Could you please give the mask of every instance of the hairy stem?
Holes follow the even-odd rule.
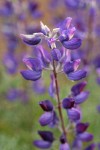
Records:
[[[59,115],[60,119],[63,132],[66,138],[67,133],[66,130],[64,123],[64,120],[62,112],[61,102],[60,101],[59,90],[58,83],[56,70],[55,66],[55,62],[53,59],[53,66],[54,70],[53,71],[55,82],[56,90],[56,94],[58,103],[58,107]]]

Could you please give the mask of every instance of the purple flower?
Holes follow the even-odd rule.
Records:
[[[53,110],[53,105],[50,100],[42,100],[44,101],[40,101],[39,104],[43,110],[48,112]]]
[[[41,137],[42,139],[46,141],[53,142],[54,141],[54,137],[52,132],[48,131],[38,131],[38,133]]]
[[[80,0],[64,0],[67,7],[73,10],[75,10],[79,8],[85,8],[86,6],[85,2]]]
[[[82,42],[81,43],[81,39],[77,38],[74,38],[68,41],[63,41],[62,43],[65,48],[68,49],[72,50],[77,49],[80,47]]]
[[[70,150],[69,144],[67,143],[66,138],[63,134],[60,138],[60,142],[61,142],[59,150]]]
[[[87,82],[85,81],[78,83],[74,85],[71,89],[72,95],[76,96],[81,93],[87,84]]]
[[[13,101],[17,100],[20,96],[20,91],[17,89],[12,89],[8,90],[7,94],[7,98],[8,100]]]
[[[49,94],[51,97],[55,97],[56,91],[55,84],[54,77],[51,73],[50,78],[51,76],[51,82],[48,90]]]
[[[59,117],[58,119],[57,115],[55,111],[53,111],[53,118],[51,122],[49,123],[49,127],[53,128],[59,124]]]
[[[42,68],[40,60],[37,58],[26,58],[23,60],[26,65],[29,69],[30,70],[27,70],[21,71],[22,76],[27,80],[30,80],[35,81],[41,78],[42,70]]]
[[[73,99],[74,98],[65,98],[65,100],[64,98],[62,102],[63,108],[68,109],[72,108],[73,106],[74,108],[74,103],[75,103]]]
[[[97,106],[97,110],[100,114],[100,105]]]
[[[3,62],[7,72],[10,74],[15,74],[17,71],[18,64],[17,60],[13,54],[11,53],[7,53],[4,57]]]
[[[53,133],[49,131],[38,131],[38,133],[42,139],[43,140],[35,140],[33,143],[35,146],[41,149],[46,149],[51,147],[52,143],[54,140]]]
[[[11,2],[7,0],[3,3],[5,4],[1,7],[3,8],[0,8],[0,15],[2,15],[6,17],[10,17],[14,12],[14,8],[13,7],[12,2]]]
[[[51,147],[52,143],[47,141],[41,140],[35,140],[33,143],[35,146],[41,149],[46,149]]]
[[[87,99],[89,95],[89,91],[84,91],[83,93],[82,91],[79,95],[75,96],[75,104],[80,104],[84,102],[86,99],[87,101]]]
[[[62,55],[61,54],[60,50],[55,48],[55,50],[54,48],[51,52],[51,54],[53,58],[53,60],[58,61],[60,60]]]
[[[87,130],[87,129],[89,125],[89,123],[82,123],[80,122],[76,124],[76,130],[78,134],[82,133]]]
[[[68,74],[68,79],[76,81],[86,77],[87,72],[84,70],[77,70],[79,71],[72,72]]]
[[[43,82],[43,79],[38,79],[40,80],[36,80],[36,81],[32,83],[32,87],[35,93],[38,94],[44,94],[46,92],[46,88]]]
[[[39,122],[41,126],[45,126],[51,123],[53,119],[53,112],[44,112],[46,113],[42,114],[39,120]]]
[[[41,42],[41,38],[40,37],[36,37],[33,35],[26,35],[22,34],[20,35],[22,40],[27,44],[30,45],[30,46],[39,44]]]
[[[88,142],[93,140],[93,135],[87,132],[85,132],[83,133],[78,135],[78,138],[83,142]]]
[[[91,144],[84,149],[85,150],[95,150],[96,146],[93,142],[92,144]]]
[[[75,108],[70,108],[72,109],[68,109],[67,112],[68,116],[71,121],[76,121],[80,120],[81,115],[79,110]]]

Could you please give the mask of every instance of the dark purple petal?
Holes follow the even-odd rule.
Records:
[[[74,71],[74,62],[70,61],[72,62],[66,62],[63,69],[66,74],[68,74]]]
[[[81,43],[81,39],[75,38],[70,39],[72,40],[67,41],[63,41],[62,43],[64,47],[71,50],[78,49],[81,45],[82,41]]]
[[[41,71],[36,72],[36,71],[29,70],[25,70],[20,72],[23,77],[27,80],[30,80],[35,81],[39,79],[40,77],[41,79]]]
[[[60,137],[60,141],[62,144],[66,143],[66,138],[64,134]]]
[[[55,49],[52,50],[51,53],[53,60],[58,61],[61,59],[61,54],[60,50],[55,48]]]
[[[38,131],[38,133],[44,141],[53,142],[54,140],[53,133],[49,131]]]
[[[81,141],[85,142],[89,142],[89,141],[93,140],[93,135],[87,132],[85,132],[83,133],[78,135],[78,137]]]
[[[82,92],[78,95],[74,97],[75,101],[75,104],[80,104],[87,100],[87,99],[89,96],[89,91],[85,91],[83,92]]]
[[[45,141],[41,140],[35,140],[33,143],[35,146],[41,149],[46,149],[51,147],[52,143],[50,142]]]
[[[31,45],[36,45],[40,43],[41,42],[41,38],[39,37],[35,37],[32,35],[27,35],[21,34],[21,38],[26,44]]]
[[[24,58],[23,61],[29,69],[31,69],[35,71],[42,71],[42,67],[41,64],[40,59],[36,58],[32,58],[31,57],[27,58]]]
[[[79,70],[68,74],[67,75],[70,80],[76,81],[86,77],[87,72],[84,70]]]
[[[89,125],[89,123],[83,123],[79,122],[81,123],[77,123],[76,128],[77,133],[82,133],[87,130],[87,129]]]
[[[50,100],[44,100],[40,102],[39,103],[39,104],[44,111],[52,111],[53,109],[53,105]]]
[[[93,142],[92,144],[85,148],[84,150],[95,150],[96,146]]]
[[[68,109],[72,108],[74,106],[74,102],[73,98],[65,98],[65,100],[64,98],[62,102],[63,108]]]
[[[68,144],[69,143],[65,143],[60,145],[60,149],[58,150],[70,150],[70,148]]]
[[[67,112],[69,119],[73,121],[77,121],[80,120],[81,114],[80,116],[80,111],[79,110],[75,108],[70,108],[72,109],[68,109]]]
[[[46,112],[42,115],[41,116],[39,120],[41,126],[45,126],[49,124],[49,122],[50,124],[53,119],[53,112]]]
[[[71,89],[73,95],[75,96],[81,93],[87,84],[87,82],[85,81],[78,83],[74,85]]]

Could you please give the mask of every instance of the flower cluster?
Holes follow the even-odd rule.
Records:
[[[59,27],[52,30],[52,31],[45,25],[41,22],[41,32],[35,33],[31,35],[29,35],[21,34],[21,38],[24,42],[26,44],[30,46],[37,46],[37,50],[39,54],[38,57],[34,58],[31,57],[27,58],[23,58],[23,61],[26,66],[29,69],[21,71],[21,75],[27,80],[35,81],[39,80],[42,76],[43,69],[44,70],[49,70],[52,72],[51,77],[51,82],[49,88],[49,94],[56,99],[57,103],[57,106],[54,106],[52,102],[49,100],[43,100],[39,102],[40,107],[42,108],[44,112],[41,116],[39,120],[40,125],[42,126],[57,127],[61,130],[61,135],[59,139],[60,143],[59,149],[62,150],[70,150],[72,146],[73,147],[76,147],[77,144],[86,141],[90,141],[93,139],[93,135],[87,132],[86,131],[89,125],[88,123],[82,123],[81,120],[81,112],[79,104],[83,103],[88,97],[89,96],[89,92],[87,91],[83,91],[83,90],[87,83],[85,82],[81,82],[75,85],[71,88],[71,92],[68,97],[67,97],[62,100],[60,98],[60,92],[58,84],[58,73],[64,73],[67,78],[72,81],[77,81],[82,79],[86,77],[87,72],[83,69],[78,69],[80,64],[81,59],[71,60],[71,52],[77,49],[81,46],[81,39],[74,35],[76,30],[71,23],[72,19],[72,18],[69,17],[65,19],[65,20]],[[50,131],[38,131],[38,133],[42,139],[43,140],[37,140],[33,142],[36,147],[43,149],[50,148],[55,139],[52,132]],[[65,109],[71,126],[73,126],[73,130],[75,135],[75,139],[73,139],[73,145],[68,144],[67,135],[70,125],[67,129],[64,122],[63,113],[63,109]],[[43,40],[45,40],[50,50],[49,51],[44,49],[40,44]],[[56,109],[58,109],[59,115],[56,113]]]

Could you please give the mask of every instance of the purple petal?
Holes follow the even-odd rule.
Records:
[[[93,143],[92,144],[85,148],[85,150],[95,150],[96,145]]]
[[[67,75],[70,80],[76,81],[86,77],[87,72],[84,70],[80,70],[70,73]]]
[[[53,133],[49,131],[38,131],[38,133],[44,141],[53,142],[54,140]]]
[[[80,120],[81,115],[80,117],[80,111],[79,110],[75,108],[70,108],[72,109],[68,109],[67,112],[69,119],[73,121],[77,121]]]
[[[20,34],[21,38],[26,44],[31,45],[36,45],[40,43],[41,39],[40,37],[34,37],[34,35],[27,35],[21,34],[21,36]]]
[[[63,69],[66,74],[68,74],[74,71],[74,62],[70,61],[72,62],[66,62]]]
[[[100,114],[100,105],[97,106],[97,110]]]
[[[85,81],[78,83],[74,85],[71,89],[73,95],[75,96],[81,93],[86,85],[87,85],[87,82]]]
[[[36,71],[29,70],[25,70],[20,72],[23,77],[27,80],[30,80],[35,81],[39,79],[40,77],[41,79],[41,71],[36,72]]]
[[[70,150],[70,148],[68,144],[69,143],[65,143],[60,145],[60,149],[58,150]]]
[[[52,74],[50,75],[51,81],[48,91],[50,96],[53,97],[55,96],[56,92],[55,83],[54,79],[54,75]]]
[[[74,38],[68,41],[63,41],[62,43],[64,47],[71,50],[78,49],[81,45],[81,40],[82,39]]]
[[[35,71],[42,71],[42,67],[41,64],[40,59],[36,58],[24,58],[23,61],[29,69],[31,69]]]
[[[32,83],[32,87],[35,93],[38,94],[44,94],[47,90],[45,85],[44,84],[43,79],[40,79]]]
[[[58,61],[61,59],[61,54],[60,50],[55,48],[55,49],[52,50],[51,53],[53,60]]]
[[[52,111],[53,109],[53,105],[50,100],[46,100],[39,102],[39,104],[44,111]]]
[[[53,111],[53,120],[50,122],[49,127],[53,128],[58,125],[59,121],[59,117],[58,119],[57,115],[55,111]]]
[[[74,102],[73,98],[65,98],[65,100],[64,98],[62,102],[63,108],[68,109],[73,107],[74,106]]]
[[[81,123],[77,123],[76,128],[77,133],[84,133],[82,132],[86,131],[87,127],[88,129],[89,123],[83,123],[79,122]]]
[[[61,28],[62,30],[67,29],[70,27],[72,19],[71,17],[67,17],[61,25]]]
[[[49,122],[50,124],[53,119],[53,112],[46,112],[42,115],[41,116],[39,120],[41,126],[45,126],[49,124]]]
[[[51,57],[49,53],[41,47],[39,49],[41,61],[42,61],[44,67],[49,67],[51,61]]]
[[[93,135],[87,132],[85,132],[83,133],[78,135],[78,137],[81,141],[85,142],[89,142],[89,141],[93,140]]]
[[[52,143],[50,142],[45,141],[41,140],[35,140],[33,143],[35,146],[41,149],[45,149],[50,148]]]
[[[87,99],[89,96],[89,91],[86,91],[82,92],[78,95],[75,97],[75,104],[80,104],[87,100]]]
[[[66,137],[63,133],[60,138],[60,142],[63,144],[66,143]]]

